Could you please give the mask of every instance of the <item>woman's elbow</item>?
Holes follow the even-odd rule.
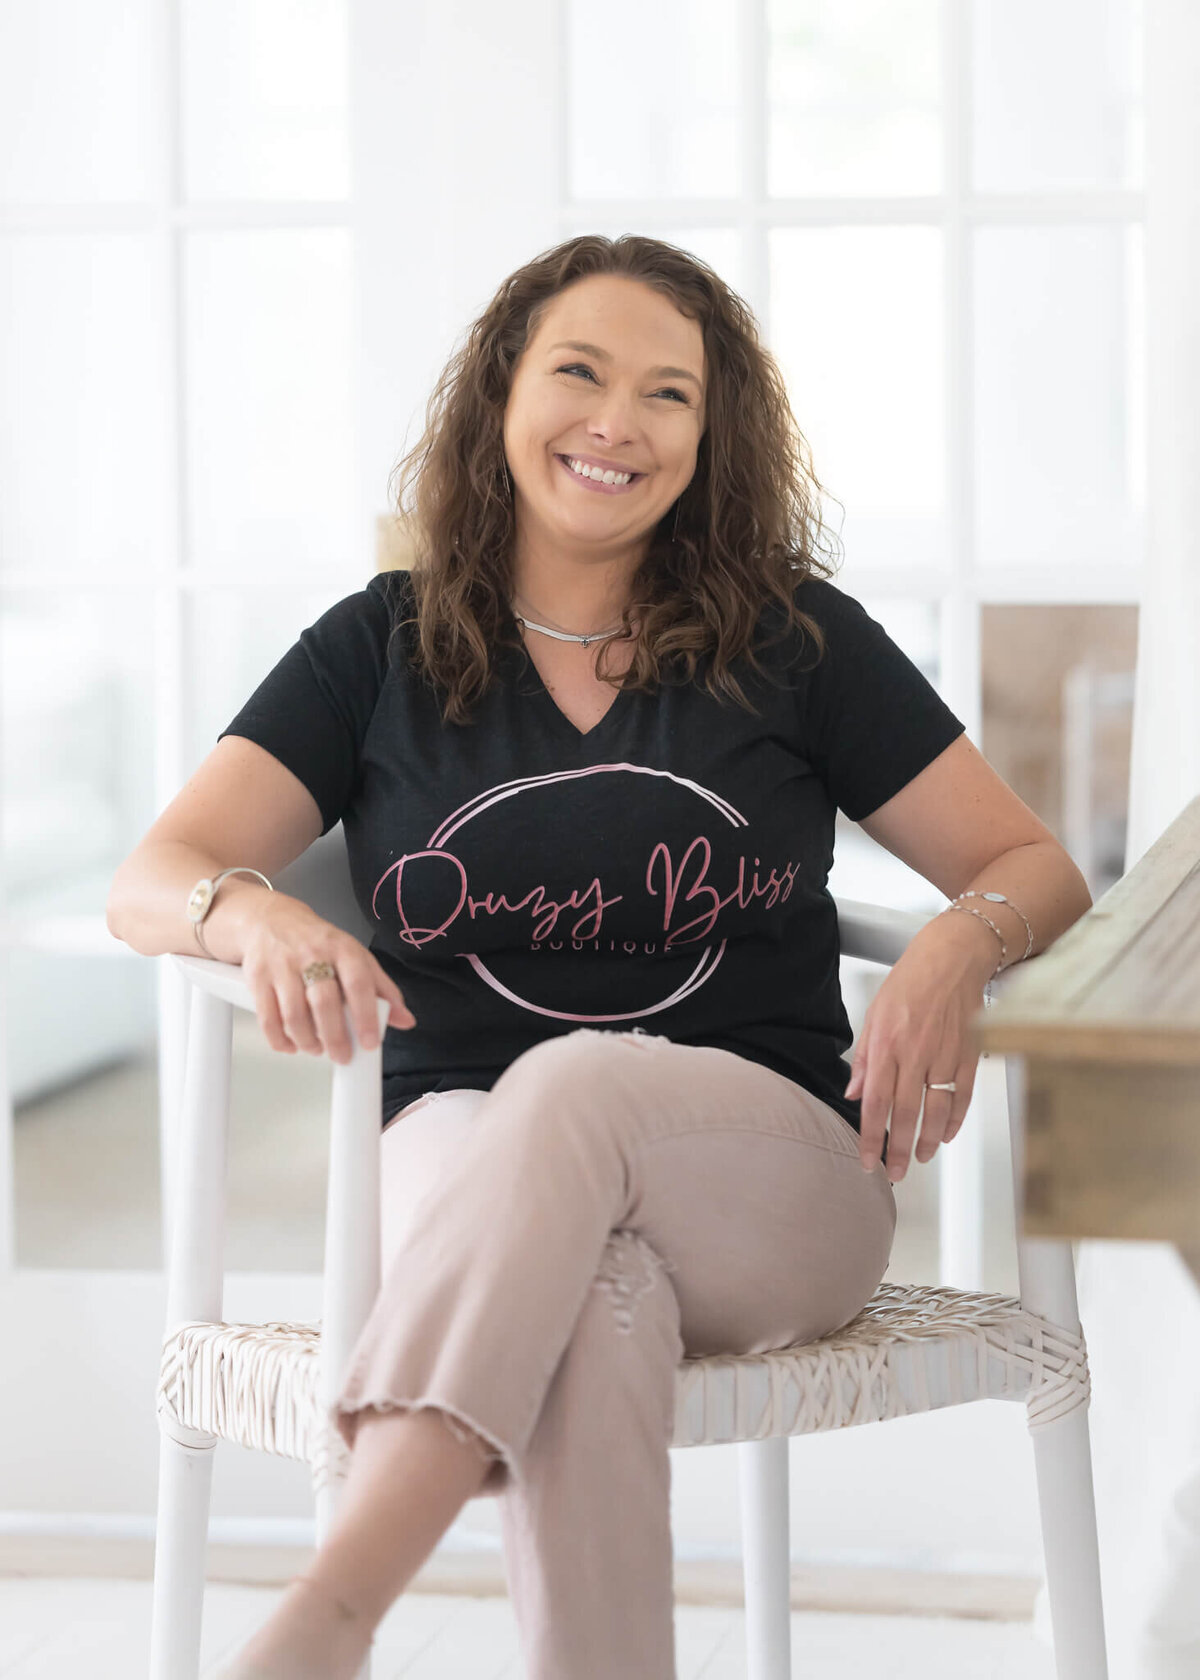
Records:
[[[115,873],[110,884],[105,906],[105,919],[108,932],[115,938],[128,944],[126,922],[127,906],[123,888],[123,873],[125,866],[124,862]]]
[[[1093,906],[1093,898],[1086,878],[1066,849],[1060,847],[1066,881],[1066,896],[1072,908],[1069,925],[1082,918]]]
[[[137,865],[140,848],[136,848],[119,865],[111,880],[105,906],[105,918],[107,929],[112,936],[141,954],[153,954],[138,942],[139,908],[144,908],[144,876]],[[140,896],[143,902],[139,907],[139,884],[143,890]]]

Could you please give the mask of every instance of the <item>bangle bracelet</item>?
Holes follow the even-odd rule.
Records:
[[[205,942],[201,930],[201,925],[211,908],[218,890],[225,879],[232,875],[245,874],[254,876],[270,890],[274,891],[272,884],[261,872],[247,866],[235,866],[222,871],[212,878],[203,878],[196,883],[187,899],[186,914],[194,929],[197,942],[205,956],[212,960],[216,960]]]

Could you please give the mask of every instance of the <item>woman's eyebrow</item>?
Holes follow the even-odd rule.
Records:
[[[566,348],[592,355],[603,361],[612,361],[611,354],[600,347],[582,341],[561,341],[549,347],[550,350]],[[698,389],[702,390],[701,382],[695,374],[685,369],[668,366],[661,366],[648,370],[652,376],[670,376],[689,379],[695,383]]]

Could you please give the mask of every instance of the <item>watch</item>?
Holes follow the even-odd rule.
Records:
[[[221,871],[214,878],[201,878],[192,889],[186,904],[186,914],[195,931],[197,942],[204,954],[212,960],[216,960],[206,944],[201,931],[201,925],[211,908],[220,885],[230,876],[241,874],[252,875],[264,884],[269,890],[274,891],[272,884],[262,873],[250,867],[236,866]]]

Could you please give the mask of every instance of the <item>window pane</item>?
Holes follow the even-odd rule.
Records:
[[[253,0],[183,0],[180,8],[184,130],[185,196],[195,200],[248,199],[339,199],[349,197],[347,0]]]
[[[613,0],[601,12],[583,0],[569,0],[567,19],[569,195],[574,198],[720,197],[736,193],[739,173],[736,113],[739,43],[734,0],[695,0],[686,7],[634,0]]]
[[[1140,332],[1142,231],[1115,227],[981,229],[976,236],[975,288],[976,502],[978,556],[985,567],[1034,562],[1059,568],[1134,562],[1141,548],[1141,341]]]
[[[244,568],[248,574],[289,573],[301,565],[334,565],[353,551],[355,482],[352,404],[352,261],[349,234],[341,229],[196,234],[188,243],[187,326],[192,555],[198,565]]]
[[[156,963],[137,955],[85,956],[15,949],[3,953],[5,1036],[14,1107],[14,1165],[17,1266],[158,1270],[161,1258],[155,987]]]
[[[14,1137],[17,1261],[20,1267],[158,1270],[161,1264],[161,1190],[153,961],[143,958],[78,958],[15,951],[7,953],[10,1051],[17,1080]],[[330,1059],[272,1052],[254,1016],[235,1010],[225,1260],[228,1271],[318,1273],[322,1270],[329,1141]],[[72,1023],[69,1035],[47,1027],[66,1011]]]
[[[228,590],[206,590],[188,602],[188,664],[192,712],[187,775],[215,748],[217,738],[306,627],[339,600],[365,586],[368,580],[347,575],[345,583],[321,593],[256,593]]]
[[[0,238],[0,568],[85,568],[92,577],[110,577],[159,564],[167,535],[172,467],[165,403],[168,335],[163,253],[151,239],[131,234],[46,234]]]
[[[9,913],[16,918],[65,914],[102,916],[112,874],[153,820],[154,712],[152,682],[153,600],[142,596],[60,591],[52,595],[12,593],[0,598],[0,738],[3,744],[2,848],[0,852],[0,882]]]
[[[940,191],[942,182],[939,92],[940,0],[768,0],[768,193],[772,196],[923,194]]]
[[[38,0],[33,4],[0,6],[0,201],[10,205],[142,202],[158,193],[166,155],[159,128],[159,93],[162,76],[159,0]]]
[[[1097,188],[1136,188],[1142,181],[1141,0],[971,0],[972,53],[973,185],[982,192]]]
[[[1057,836],[1084,875],[1096,900],[1124,874],[1138,609],[1135,605],[1108,603],[988,603],[981,610],[981,663],[984,701],[982,751],[996,770]]]
[[[831,498],[822,515],[843,540],[848,564],[940,563],[946,556],[944,454],[942,251],[940,231],[921,228],[778,229],[770,236],[770,345],[783,368],[796,421],[812,448],[814,471]]]

